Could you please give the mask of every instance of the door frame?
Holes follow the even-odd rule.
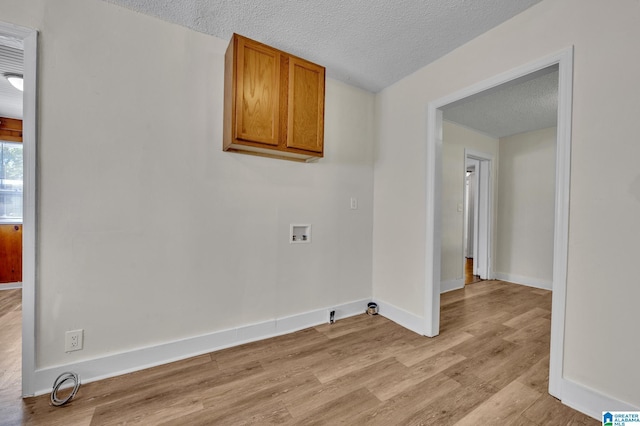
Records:
[[[23,66],[24,89],[23,94],[23,240],[22,273],[22,396],[34,396],[34,381],[36,366],[35,353],[35,317],[36,283],[37,200],[36,196],[37,182],[37,157],[36,153],[37,129],[37,66],[38,32],[35,30],[0,21],[0,43],[14,47],[21,47],[24,53]]]
[[[490,154],[467,148],[464,149],[465,160],[465,167],[464,171],[466,176],[466,163],[468,159],[477,160],[477,167],[475,172],[476,178],[476,182],[474,206],[474,275],[479,275],[481,279],[493,279],[493,274],[491,262],[493,245],[493,176],[491,172],[494,162],[494,157]]]
[[[554,241],[553,291],[552,302],[550,360],[549,371],[549,393],[562,400],[565,312],[567,277],[569,222],[571,129],[573,82],[573,45],[556,53],[518,67],[436,100],[429,103],[427,109],[427,142],[426,253],[425,265],[426,269],[424,311],[424,334],[432,337],[439,334],[440,306],[441,216],[442,168],[442,107],[514,80],[540,71],[554,65],[559,66],[558,91],[558,120],[557,124]]]
[[[477,224],[477,208],[476,208],[477,176],[476,170],[479,170],[479,161],[474,159],[465,158],[464,178],[465,184],[464,191],[464,222],[465,220],[463,235],[464,240],[463,245],[463,268],[466,268],[466,258],[474,258],[477,247],[474,247],[476,236],[475,236]],[[470,164],[470,159],[473,164],[473,176],[467,176]],[[475,262],[473,268],[473,275],[477,275]]]

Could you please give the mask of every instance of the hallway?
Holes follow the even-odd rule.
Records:
[[[474,275],[473,272],[473,258],[466,258],[465,261],[465,272],[464,270],[465,285],[476,283],[482,281],[480,277],[478,275]]]

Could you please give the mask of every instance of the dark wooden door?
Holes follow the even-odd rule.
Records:
[[[7,283],[22,282],[22,224],[2,224],[0,227],[0,284]]]

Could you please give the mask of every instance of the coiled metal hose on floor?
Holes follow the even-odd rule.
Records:
[[[63,373],[55,380],[51,394],[51,401],[52,405],[57,406],[61,406],[69,402],[76,394],[80,386],[80,382],[79,378],[77,374],[72,372]],[[57,394],[59,389],[65,383],[70,380],[73,381],[74,385],[69,395],[64,398],[58,398]]]

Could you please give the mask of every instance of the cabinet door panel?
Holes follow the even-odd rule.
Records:
[[[236,137],[243,140],[273,145],[279,145],[279,107],[278,103],[280,75],[280,54],[276,51],[268,49],[261,45],[252,43],[248,40],[238,39],[238,55],[237,72],[238,84],[236,106]]]
[[[314,152],[323,152],[324,108],[324,91],[325,81],[324,68],[318,66],[296,58],[291,58],[289,64],[288,118],[287,141],[287,147],[301,149]]]
[[[13,283],[22,281],[22,225],[6,224],[0,224],[0,283]]]

